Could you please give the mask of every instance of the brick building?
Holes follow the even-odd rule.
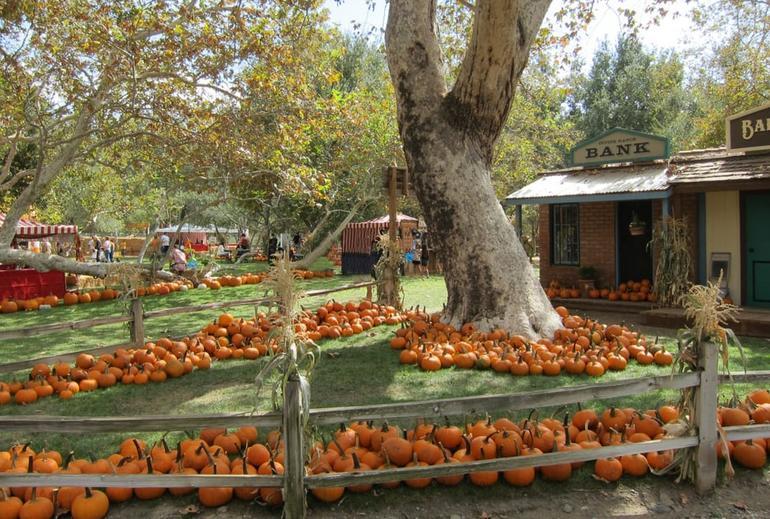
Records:
[[[703,283],[725,271],[723,285],[735,303],[746,306],[770,308],[770,150],[741,151],[721,149],[687,151],[669,157],[667,139],[637,132],[615,129],[576,146],[572,153],[574,168],[543,173],[533,182],[508,196],[504,203],[511,205],[538,204],[540,219],[540,279],[545,287],[554,279],[566,286],[576,286],[581,267],[594,267],[598,273],[597,286],[612,288],[628,280],[654,279],[656,253],[649,245],[655,222],[668,215],[686,219],[690,235],[692,264],[691,281]],[[605,163],[598,162],[603,154]]]

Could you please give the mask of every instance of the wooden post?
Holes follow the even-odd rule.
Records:
[[[130,332],[130,341],[140,347],[144,345],[145,334],[143,321],[144,317],[143,306],[141,298],[135,297],[131,302],[131,306],[130,310],[132,318]]]
[[[717,467],[717,456],[715,447],[717,440],[717,424],[718,372],[718,357],[716,344],[708,342],[701,345],[698,361],[701,377],[700,384],[696,389],[695,414],[699,443],[697,449],[696,490],[700,495],[713,491],[716,483]]]
[[[366,290],[366,294],[365,299],[371,301],[373,296],[372,291],[372,287],[371,285],[367,285]]]
[[[515,206],[516,232],[521,243],[523,244],[523,238],[522,234],[523,230],[522,211],[522,205],[520,204]]]
[[[283,491],[284,503],[283,516],[289,519],[304,519],[306,512],[304,481],[305,472],[303,439],[304,429],[302,425],[301,392],[299,377],[295,374],[288,379],[284,392],[283,425],[283,437],[286,444],[284,482]]]

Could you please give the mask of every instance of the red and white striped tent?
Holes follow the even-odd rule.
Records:
[[[17,222],[16,229],[16,238],[21,239],[39,238],[57,235],[77,235],[78,230],[76,225],[50,225],[41,223],[26,219],[21,219]],[[0,212],[0,227],[5,221],[6,214]]]
[[[348,224],[342,234],[342,253],[369,254],[371,250],[371,246],[372,242],[382,229],[387,229],[389,225],[389,216],[386,215],[378,218],[362,222]],[[417,218],[398,213],[397,220],[399,227],[408,227],[403,224],[410,224],[409,227],[416,227],[418,222]]]

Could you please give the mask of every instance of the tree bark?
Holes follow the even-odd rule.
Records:
[[[145,238],[145,240],[138,254],[137,261],[136,259],[137,264],[141,265],[143,261],[150,244],[153,239],[157,229],[159,226],[159,219],[160,218],[156,217]]]
[[[86,275],[103,278],[110,274],[110,269],[117,264],[101,263],[86,263],[56,255],[39,254],[7,247],[0,247],[0,263],[24,265],[41,272],[46,272],[54,270],[81,275]],[[173,281],[178,277],[169,272],[157,271],[154,276],[165,281]],[[149,275],[150,269],[144,266]]]
[[[472,321],[484,329],[499,327],[532,338],[552,335],[561,323],[543,290],[524,250],[495,195],[490,174],[493,148],[508,114],[516,83],[526,63],[531,43],[551,1],[477,0],[473,32],[457,82],[449,94],[443,79],[441,59],[435,29],[435,0],[391,0],[386,35],[386,46],[390,73],[397,94],[398,121],[406,159],[438,258],[444,266],[448,297],[444,319],[456,327]]]
[[[311,251],[300,260],[291,264],[295,268],[308,268],[318,259],[326,253],[360,209],[368,200],[359,200],[335,229],[329,234]]]

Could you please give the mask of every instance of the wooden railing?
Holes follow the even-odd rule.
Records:
[[[247,425],[272,428],[281,426],[285,443],[285,473],[279,476],[231,475],[190,475],[16,474],[0,473],[0,487],[26,486],[163,487],[283,487],[284,515],[290,518],[305,517],[305,492],[311,488],[388,482],[416,478],[430,478],[484,471],[502,471],[520,468],[586,461],[629,454],[688,448],[696,449],[697,460],[696,489],[700,494],[713,490],[716,481],[717,401],[719,384],[728,381],[727,375],[718,373],[717,348],[710,344],[703,347],[697,371],[528,392],[347,407],[309,409],[310,424],[321,426],[356,420],[401,420],[419,417],[431,418],[560,406],[593,400],[606,400],[664,389],[675,390],[695,388],[696,402],[693,430],[684,436],[602,447],[596,449],[548,453],[543,455],[502,458],[465,463],[341,474],[305,475],[306,450],[302,433],[302,399],[299,380],[289,379],[284,389],[284,401],[281,413],[238,413],[183,416],[80,417],[66,416],[3,416],[2,430],[12,432],[100,433],[105,432],[175,431],[212,427],[232,428]],[[144,340],[143,319],[239,305],[268,304],[273,300],[265,298],[217,303],[143,313],[140,300],[133,301],[131,321],[135,336]],[[770,437],[770,424],[723,428],[728,441]],[[770,370],[732,374],[735,382],[753,382],[770,379]],[[371,289],[372,282],[308,292],[310,297],[363,287]],[[26,361],[25,366],[76,355],[76,353]],[[20,362],[0,366],[0,373],[12,365],[19,370]],[[83,329],[89,326],[71,323],[70,329]],[[52,325],[37,328],[51,331]],[[3,337],[19,331],[0,333]],[[109,349],[105,347],[90,352]]]
[[[10,330],[0,331],[0,340],[27,338],[67,330],[84,330],[99,326],[120,323],[130,323],[130,341],[60,354],[45,356],[8,363],[0,364],[0,373],[10,373],[30,368],[39,363],[53,364],[59,362],[71,362],[80,354],[98,355],[112,352],[120,348],[141,347],[145,340],[144,324],[147,319],[242,306],[260,306],[275,303],[275,299],[271,297],[265,297],[228,301],[221,301],[192,306],[176,307],[145,312],[141,298],[132,299],[128,315],[104,317],[78,321],[49,324]],[[367,288],[367,297],[371,299],[371,289],[376,283],[371,281],[350,284],[327,289],[312,290],[305,293],[306,297],[315,297],[353,289]]]
[[[283,487],[286,517],[305,517],[305,492],[309,488],[380,483],[416,478],[433,478],[482,471],[502,471],[527,467],[587,461],[630,454],[689,448],[697,449],[696,489],[702,494],[714,488],[717,468],[715,444],[717,440],[716,405],[720,376],[717,371],[716,347],[709,345],[699,361],[699,370],[695,372],[582,385],[532,392],[359,406],[310,409],[310,423],[321,426],[354,420],[395,420],[418,417],[458,416],[482,412],[494,412],[558,406],[593,400],[606,400],[655,390],[696,388],[696,413],[693,431],[684,436],[602,447],[596,449],[548,453],[543,455],[502,458],[464,463],[353,473],[305,475],[305,449],[300,428],[301,398],[298,380],[290,380],[286,387],[282,413],[251,414],[245,413],[185,416],[99,417],[34,416],[8,416],[3,418],[3,430],[69,433],[80,433],[188,430],[206,427],[238,427],[244,425],[263,427],[283,426],[285,445],[285,473],[281,476],[230,475],[226,476],[196,475],[129,475],[0,474],[0,487],[19,486],[168,487]],[[727,439],[733,441],[770,436],[770,424],[724,427]],[[733,374],[736,381],[756,381],[770,379],[770,371]]]

